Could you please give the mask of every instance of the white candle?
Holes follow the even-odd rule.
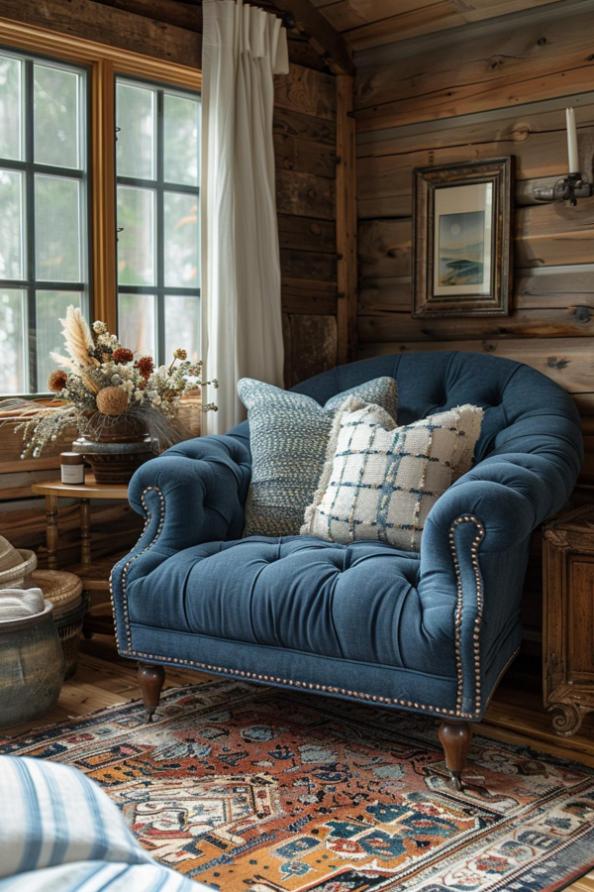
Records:
[[[574,108],[566,108],[566,115],[567,138],[568,154],[568,161],[569,173],[577,173],[580,169],[579,165],[577,139],[577,135]]]

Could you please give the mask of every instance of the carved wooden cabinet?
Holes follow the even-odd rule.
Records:
[[[547,708],[554,711],[553,726],[557,733],[564,736],[575,734],[579,729],[585,714],[594,710],[594,506],[585,506],[563,515],[545,527],[543,553],[543,672],[544,700]]]

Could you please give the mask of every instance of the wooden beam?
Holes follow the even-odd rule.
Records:
[[[279,11],[287,14],[285,22],[288,28],[293,28],[306,37],[308,41],[322,57],[330,69],[336,74],[347,74],[354,75],[355,69],[350,50],[344,39],[312,4],[309,0],[274,0],[274,4]]]
[[[336,228],[338,304],[337,314],[338,362],[345,363],[354,357],[355,350],[357,315],[357,227],[355,122],[353,116],[354,77],[342,74],[336,77],[336,124],[337,134],[336,151],[337,157],[336,180]]]
[[[158,25],[163,23],[202,34],[202,6],[190,4],[176,0],[96,0],[102,4],[113,7],[122,11],[147,17],[151,19]]]
[[[81,38],[194,68],[200,68],[202,48],[200,35],[176,26],[157,22],[145,16],[121,10],[94,0],[44,0],[43,4],[36,0],[2,0],[0,8],[1,18],[31,26],[35,26],[66,35],[71,39],[72,50],[76,50],[76,39]]]

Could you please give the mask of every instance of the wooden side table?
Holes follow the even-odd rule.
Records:
[[[106,634],[113,633],[113,620],[108,596],[109,592],[109,575],[113,566],[124,552],[93,560],[91,544],[90,505],[91,500],[128,501],[128,484],[97,484],[92,474],[86,474],[84,485],[65,484],[59,481],[46,481],[34,484],[31,490],[37,495],[45,496],[46,518],[46,538],[49,569],[58,569],[58,546],[59,538],[58,515],[58,502],[60,498],[77,499],[80,505],[80,564],[67,568],[82,579],[84,592],[88,593],[91,599],[91,606],[85,618],[84,633],[88,638],[95,632]]]
[[[577,733],[586,714],[594,710],[594,506],[584,506],[558,517],[545,528],[543,547],[543,682],[545,707],[558,713],[553,717],[553,726],[558,735],[569,736]]]

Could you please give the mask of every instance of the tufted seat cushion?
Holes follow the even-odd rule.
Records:
[[[361,541],[346,545],[325,542],[313,537],[291,537],[280,539],[253,537],[244,540],[211,542],[183,550],[157,566],[148,576],[136,579],[129,584],[128,601],[131,622],[154,627],[201,634],[224,639],[286,648],[336,658],[424,670],[433,658],[440,658],[440,672],[444,674],[450,670],[451,647],[437,637],[428,640],[423,628],[422,604],[417,589],[419,557],[382,543]],[[167,597],[159,595],[166,589]]]

